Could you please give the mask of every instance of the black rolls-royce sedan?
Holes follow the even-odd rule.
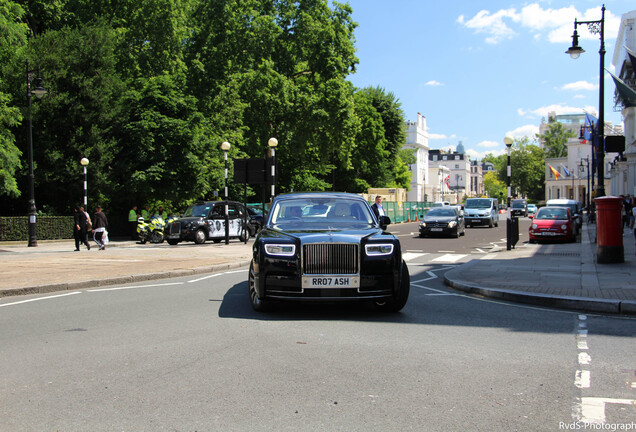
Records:
[[[284,194],[275,198],[265,225],[255,240],[249,274],[249,293],[252,306],[256,311],[263,311],[274,301],[372,301],[381,309],[389,311],[399,311],[406,305],[410,289],[410,279],[408,269],[402,258],[400,243],[397,237],[385,230],[391,220],[385,216],[376,219],[368,203],[358,195],[343,193],[316,192]]]

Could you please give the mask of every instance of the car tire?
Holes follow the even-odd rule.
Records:
[[[400,282],[400,291],[390,299],[382,302],[375,302],[376,306],[382,311],[395,313],[400,311],[406,304],[410,293],[410,277],[407,265],[406,265],[405,261],[402,261],[402,266]]]
[[[250,301],[252,307],[255,311],[259,312],[263,312],[269,310],[269,302],[265,300],[258,297],[258,293],[256,289],[255,282],[255,273],[253,263],[253,261],[251,261],[249,269],[248,286]]]
[[[169,245],[173,245],[173,246],[178,244],[179,242],[179,240],[167,240],[167,241]]]
[[[460,235],[465,236],[466,228],[466,226],[464,226]]]
[[[195,232],[194,239],[195,243],[198,244],[204,244],[207,239],[207,236],[204,230],[203,229],[199,229]]]
[[[250,237],[250,233],[249,229],[245,228],[244,227],[239,237],[239,240],[242,242],[247,242],[247,239],[248,241]]]
[[[493,228],[494,224],[494,221],[491,217],[491,219],[489,219],[489,228]]]

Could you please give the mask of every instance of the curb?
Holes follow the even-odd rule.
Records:
[[[233,269],[248,267],[251,260],[245,260],[228,263],[182,270],[174,270],[163,272],[114,277],[105,279],[99,279],[76,282],[53,284],[11,289],[0,290],[0,298],[24,295],[49,293],[63,291],[70,291],[139,282],[161,279],[192,276],[194,275],[208,273],[217,273]]]
[[[563,309],[587,312],[594,312],[618,314],[636,315],[636,301],[599,299],[583,297],[555,296],[549,296],[533,293],[522,292],[510,290],[488,288],[452,280],[445,275],[444,282],[447,286],[469,293],[479,295],[484,297],[502,300],[525,304],[529,304],[552,307]]]

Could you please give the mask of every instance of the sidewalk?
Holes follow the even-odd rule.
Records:
[[[596,254],[596,225],[583,224],[581,242],[562,244],[538,244],[518,243],[515,249],[495,252],[492,260],[474,260],[445,273],[445,283],[450,286],[459,290],[488,297],[517,302],[592,312],[636,314],[636,247],[633,233],[626,228],[623,239],[625,263],[605,264],[598,264]]]
[[[53,292],[127,283],[221,271],[248,266],[251,258],[251,242],[245,244],[232,239],[228,245],[209,243],[198,245],[191,243],[183,243],[173,246],[166,244],[140,244],[133,241],[113,241],[101,252],[92,241],[90,252],[82,246],[80,252],[75,251],[74,239],[57,241],[39,241],[37,247],[27,247],[25,242],[10,242],[0,243],[0,257],[2,264],[2,272],[0,278],[0,298],[7,296]]]
[[[633,234],[626,229],[623,239],[625,263],[615,264],[596,264],[595,225],[584,224],[580,242],[564,244],[535,244],[519,243],[512,251],[502,250],[488,254],[488,259],[475,259],[445,273],[445,283],[456,289],[487,297],[526,303],[592,312],[636,314],[636,251]],[[74,240],[40,241],[38,247],[28,248],[25,243],[0,243],[0,258],[2,262],[2,274],[0,278],[0,297],[80,289],[215,272],[244,268],[246,272],[251,258],[252,240],[246,244],[231,239],[230,245],[209,243],[198,245],[186,242],[172,247],[165,243],[141,245],[132,241],[113,241],[102,252],[95,248],[74,252]]]

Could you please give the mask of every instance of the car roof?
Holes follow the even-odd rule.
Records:
[[[295,192],[293,193],[289,193],[281,194],[275,197],[275,200],[298,199],[334,198],[349,199],[353,199],[357,200],[366,201],[362,196],[355,194],[351,193],[339,192]]]
[[[555,205],[564,204],[575,204],[580,202],[576,200],[564,199],[551,199],[546,202],[546,205],[555,204]]]

